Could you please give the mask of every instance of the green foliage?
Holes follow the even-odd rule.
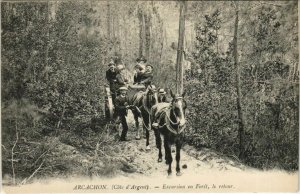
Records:
[[[2,7],[2,57],[2,82],[4,90],[2,90],[2,119],[3,125],[2,130],[3,144],[6,149],[3,153],[3,171],[8,174],[12,172],[10,159],[14,154],[15,171],[18,178],[29,177],[39,166],[47,154],[42,154],[50,147],[44,135],[49,135],[53,132],[60,137],[62,128],[82,130],[89,128],[91,119],[100,116],[102,112],[104,75],[103,60],[106,53],[106,38],[96,33],[91,34],[86,29],[91,27],[95,14],[88,3],[63,2],[56,5],[55,18],[50,17],[52,8],[51,3],[22,3],[16,4],[4,3]],[[15,154],[10,152],[14,146]],[[83,15],[78,15],[79,11]]]
[[[193,123],[192,129],[187,135],[193,145],[200,146],[227,149],[224,145],[224,141],[231,142],[233,144],[237,135],[236,131],[235,120],[236,116],[235,111],[235,100],[233,84],[233,66],[230,60],[230,57],[218,52],[217,45],[218,38],[216,31],[221,28],[220,11],[217,10],[210,15],[205,15],[205,19],[204,23],[198,23],[196,27],[196,35],[197,33],[195,48],[193,55],[195,62],[186,76],[186,80],[191,80],[186,83],[187,92],[189,95],[188,99],[189,109],[188,119]]]
[[[295,43],[288,44],[285,26],[288,26],[288,18],[293,17],[294,11],[292,15],[281,14],[284,9],[295,10],[290,3],[284,8],[279,8],[272,6],[263,6],[254,11],[257,15],[252,17],[251,10],[245,9],[239,12],[250,14],[250,19],[241,18],[242,23],[239,33],[239,39],[241,74],[242,98],[243,110],[246,123],[245,130],[246,135],[245,139],[246,155],[244,160],[248,165],[266,169],[275,168],[294,170],[298,170],[298,139],[299,135],[298,126],[298,109],[299,91],[298,76],[293,75],[293,62],[298,60],[298,54],[289,55],[287,51],[292,53],[298,46],[291,47]],[[196,26],[196,32],[195,49],[193,55],[195,62],[192,67],[186,74],[189,110],[188,118],[191,124],[185,140],[196,146],[213,148],[230,155],[239,155],[239,144],[237,115],[235,82],[234,78],[235,74],[232,55],[233,50],[232,43],[228,41],[228,50],[223,54],[221,49],[218,53],[217,43],[219,36],[214,32],[226,30],[219,18],[220,12],[216,10],[205,16]],[[292,33],[297,31],[296,27],[289,26]],[[243,29],[249,29],[246,33]]]

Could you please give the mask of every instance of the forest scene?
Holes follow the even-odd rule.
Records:
[[[109,85],[105,76],[110,61],[124,65],[130,83],[133,78],[136,59],[143,56],[153,67],[153,84],[158,88],[164,88],[168,99],[172,99],[171,91],[176,92],[180,86],[185,92],[186,110],[185,115],[187,123],[183,134],[182,163],[183,173],[198,171],[193,168],[199,166],[204,169],[209,166],[224,171],[233,169],[280,170],[297,173],[299,160],[299,72],[298,1],[80,1],[10,2],[1,2],[1,122],[2,180],[6,185],[24,185],[45,177],[112,177],[131,174],[151,175],[157,173],[164,175],[168,171],[165,165],[157,164],[157,152],[155,144],[154,133],[150,130],[150,151],[145,150],[145,139],[134,140],[134,122],[128,117],[128,142],[119,142],[119,133],[111,130],[105,115],[105,88]],[[185,22],[182,26],[184,30],[180,38],[179,21]],[[178,62],[183,69],[178,69]]]

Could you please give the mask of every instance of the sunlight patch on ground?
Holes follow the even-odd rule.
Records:
[[[203,174],[183,174],[180,178],[174,175],[170,177],[164,176],[157,176],[145,177],[137,176],[129,178],[130,177],[119,177],[110,179],[100,178],[73,178],[68,180],[58,179],[54,179],[40,180],[32,184],[19,187],[4,187],[3,189],[5,193],[12,193],[41,192],[41,188],[45,192],[125,192],[195,192],[265,192],[297,192],[298,177],[298,173],[287,174],[289,173],[278,171],[270,171],[240,172],[236,173],[228,172],[219,172],[214,170],[210,170],[202,173]],[[78,190],[77,191],[78,185],[87,187],[89,184],[91,188],[97,186],[97,189],[88,189]],[[116,189],[121,187],[124,189]],[[190,185],[192,188],[188,188]]]

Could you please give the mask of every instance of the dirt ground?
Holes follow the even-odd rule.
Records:
[[[56,148],[53,152],[53,162],[60,159],[68,173],[62,175],[58,173],[51,177],[39,176],[34,177],[27,184],[20,186],[5,186],[4,189],[6,193],[25,193],[26,190],[32,193],[44,191],[51,192],[73,192],[77,193],[86,192],[192,192],[230,192],[244,191],[256,192],[287,191],[294,192],[297,188],[298,173],[290,174],[284,172],[276,171],[266,172],[251,168],[244,165],[236,159],[225,156],[209,149],[203,148],[198,150],[191,146],[187,145],[183,146],[181,153],[181,165],[186,167],[181,169],[182,175],[176,177],[175,162],[175,152],[173,151],[172,175],[168,177],[167,172],[168,167],[165,162],[157,163],[158,151],[155,146],[155,140],[152,130],[150,137],[151,150],[146,151],[146,141],[144,138],[140,140],[135,140],[135,131],[133,125],[132,115],[129,114],[128,121],[130,128],[127,137],[130,141],[126,142],[118,142],[118,134],[109,135],[105,138],[106,144],[101,141],[90,143],[96,146],[90,150],[82,149],[61,143],[57,138],[52,139],[52,143]],[[97,189],[83,190],[78,189],[78,185],[83,187],[98,185]],[[2,182],[8,181],[6,176]],[[192,185],[191,189],[186,188]],[[176,150],[173,145],[172,150]]]
[[[151,149],[150,151],[146,150],[146,141],[144,138],[140,140],[135,140],[135,135],[134,122],[131,115],[129,113],[128,121],[130,128],[127,136],[130,141],[128,142],[119,142],[122,148],[122,153],[126,153],[125,155],[130,158],[130,164],[137,170],[129,176],[135,176],[135,174],[142,174],[146,176],[150,176],[163,175],[167,176],[167,171],[168,167],[165,163],[164,158],[164,149],[162,145],[163,158],[163,162],[159,163],[157,162],[158,156],[158,150],[155,145],[155,138],[152,130],[150,133],[150,143]],[[185,174],[196,174],[203,173],[204,171],[212,169],[220,171],[229,171],[238,172],[246,170],[251,168],[247,167],[238,161],[223,155],[217,153],[209,149],[204,148],[198,150],[193,147],[188,145],[184,145],[181,151],[181,155],[180,166],[185,168],[181,168],[182,176],[185,176]],[[175,144],[172,147],[172,158],[173,156],[172,170],[175,177],[176,172],[175,168],[176,164],[175,155]]]

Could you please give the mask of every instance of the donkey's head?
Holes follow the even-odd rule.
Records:
[[[184,94],[176,94],[174,95],[171,90],[170,93],[172,98],[171,107],[171,108],[175,117],[176,117],[176,120],[180,127],[184,126],[186,123],[185,115],[185,111],[187,106],[186,101],[184,99],[185,92],[182,93]]]
[[[147,87],[146,94],[147,101],[150,106],[151,107],[156,104],[158,103],[158,93],[156,87],[154,85],[150,85]]]

